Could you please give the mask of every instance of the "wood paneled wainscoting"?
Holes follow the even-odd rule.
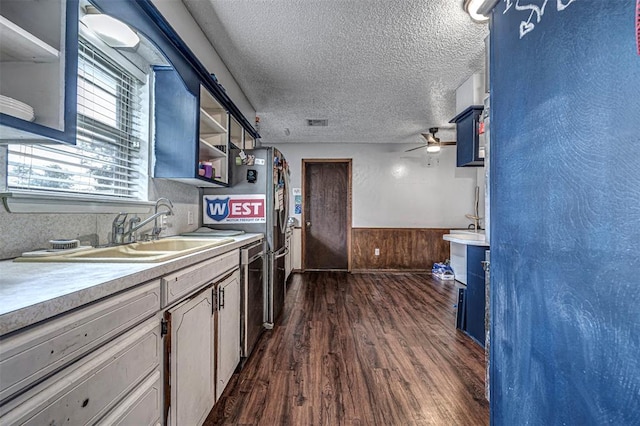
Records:
[[[442,239],[442,236],[449,233],[450,228],[352,228],[352,271],[370,271],[374,270],[393,271],[420,271],[431,270],[434,262],[441,262],[449,258],[449,242]],[[380,252],[379,256],[375,256],[375,248],[379,248]]]

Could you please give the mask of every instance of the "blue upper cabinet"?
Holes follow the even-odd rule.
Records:
[[[226,186],[228,182],[229,115],[226,110],[207,88],[197,82],[195,86],[187,84],[172,67],[156,67],[155,72],[155,158],[154,177],[171,179],[203,187],[210,186]]]
[[[0,96],[0,142],[41,143],[62,142],[74,144],[76,132],[77,90],[78,12],[78,0],[44,0],[40,1],[2,0],[0,4]]]
[[[456,144],[457,150],[457,167],[472,166],[484,166],[484,149],[480,142],[480,117],[483,110],[483,106],[471,106],[463,111],[451,120],[450,123],[455,123],[457,130],[457,140]]]
[[[199,186],[227,186],[229,170],[228,148],[230,143],[244,145],[246,140],[253,147],[255,139],[259,136],[216,80],[198,59],[149,0],[126,1],[122,0],[91,0],[100,11],[128,24],[153,44],[165,57],[168,65],[154,67],[155,84],[154,97],[154,148],[155,156],[154,177],[176,180]],[[229,131],[231,116],[234,124],[239,124],[239,130]]]
[[[178,73],[171,67],[157,67],[155,71],[155,131],[156,157],[154,173],[154,177],[161,178],[194,178],[197,172],[197,155],[194,140],[198,123],[197,119],[198,103],[197,96],[189,91]]]

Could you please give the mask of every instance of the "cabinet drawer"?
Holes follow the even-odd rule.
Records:
[[[99,425],[110,426],[114,425],[140,426],[155,425],[161,423],[160,420],[162,411],[162,394],[163,390],[160,370],[156,370],[142,383],[122,402],[97,424]]]
[[[106,342],[157,312],[160,308],[160,281],[156,280],[132,290],[46,322],[0,341],[0,402],[5,399],[84,355],[97,346]]]
[[[220,277],[230,271],[239,266],[239,250],[237,249],[214,258],[183,269],[162,278],[162,287],[163,301],[162,306],[165,307],[178,300],[208,283]]]
[[[55,425],[69,424],[74,425],[93,424],[111,409],[152,372],[158,369],[161,357],[161,332],[160,321],[156,318],[151,318],[124,335],[56,374],[0,407],[0,424]]]

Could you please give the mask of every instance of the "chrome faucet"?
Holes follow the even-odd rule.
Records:
[[[119,213],[113,221],[112,224],[112,231],[110,240],[110,244],[123,244],[124,242],[125,226],[125,222],[127,218],[128,214],[126,213]]]
[[[466,214],[465,217],[474,221],[473,224],[469,224],[468,229],[472,229],[476,232],[480,230],[479,223],[481,218],[479,215],[479,188],[480,187],[476,186],[475,191],[474,210],[474,214]]]
[[[125,222],[127,217],[127,213],[119,213],[114,220],[112,226],[112,233],[111,244],[124,244],[134,242],[137,240],[136,234],[139,230],[153,221],[154,225],[149,235],[151,239],[158,239],[159,235],[163,230],[162,226],[158,226],[158,218],[165,216],[174,216],[173,205],[169,199],[162,197],[157,200],[155,206],[155,213],[143,221],[137,215],[129,219],[127,228],[125,231]],[[160,206],[166,207],[166,209],[159,211]]]
[[[473,220],[473,223],[469,224],[467,228],[468,229],[473,230],[477,233],[480,229],[479,223],[481,218],[482,217],[477,216],[477,214],[475,215],[468,214],[464,215],[469,219]]]
[[[154,226],[151,234],[153,239],[157,239],[159,235],[162,231],[162,226],[158,226],[158,207],[162,206],[166,207],[168,210],[164,212],[166,216],[174,215],[173,208],[173,204],[168,198],[162,197],[156,201],[155,208],[155,213]]]

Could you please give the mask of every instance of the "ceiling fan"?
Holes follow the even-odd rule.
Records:
[[[441,147],[447,145],[455,145],[456,143],[455,141],[451,141],[441,142],[439,138],[435,137],[439,129],[437,127],[433,127],[428,129],[430,133],[421,133],[422,137],[426,140],[427,144],[414,148],[404,151],[407,152],[413,151],[418,149],[427,148],[427,152],[435,153],[440,151]]]

